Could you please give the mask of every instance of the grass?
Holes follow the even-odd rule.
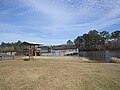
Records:
[[[0,61],[0,90],[120,90],[120,64],[114,63],[88,63],[88,61],[80,58],[78,58],[78,60],[74,57],[75,58],[67,57],[42,57],[34,60],[28,61],[27,62],[21,59],[15,60],[8,60]]]

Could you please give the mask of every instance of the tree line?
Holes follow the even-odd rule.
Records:
[[[75,45],[75,46],[79,51],[82,50],[90,51],[91,50],[97,50],[95,51],[100,50],[120,50],[120,30],[115,31],[111,33],[110,33],[106,31],[99,32],[96,30],[90,30],[89,32],[82,35],[78,36],[77,37],[74,41],[69,40],[67,41],[67,45]],[[6,43],[2,42],[0,46],[0,52],[9,52],[7,51],[12,52],[18,52],[22,53],[23,51],[23,47],[21,45],[22,43],[19,39],[19,41],[12,43],[14,42],[10,43]]]
[[[2,42],[0,46],[0,51],[1,53],[12,52],[21,52],[22,51],[22,47],[21,46],[22,43],[19,39],[18,41],[13,43],[12,41],[12,43],[8,43]]]
[[[96,30],[90,30],[89,32],[84,34],[77,37],[73,42],[70,40],[67,41],[67,44],[70,45],[74,44],[79,51],[82,50],[90,51],[93,50],[97,51],[100,50],[120,50],[120,31],[118,30],[111,33],[110,33],[106,31],[99,32]]]

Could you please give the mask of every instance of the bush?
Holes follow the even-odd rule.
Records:
[[[24,61],[30,61],[30,59],[26,58],[28,59],[24,59]]]
[[[118,58],[112,57],[110,61],[110,63],[120,63],[120,58]]]

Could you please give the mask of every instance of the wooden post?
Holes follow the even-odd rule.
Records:
[[[34,50],[33,50],[34,52],[34,56],[36,56],[35,48],[35,44],[34,46]]]
[[[31,57],[31,50],[32,52],[31,46],[30,44],[29,51],[29,61]]]
[[[2,56],[0,56],[0,60],[2,60]]]
[[[13,59],[15,59],[15,56],[13,54]]]

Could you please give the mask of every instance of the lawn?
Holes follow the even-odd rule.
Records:
[[[34,60],[29,61],[25,61],[21,59],[17,60],[4,60],[0,61],[0,90],[120,90],[120,64],[114,63],[93,63],[86,60],[83,60],[83,58],[73,58],[67,57],[69,58],[63,57],[42,57]]]

